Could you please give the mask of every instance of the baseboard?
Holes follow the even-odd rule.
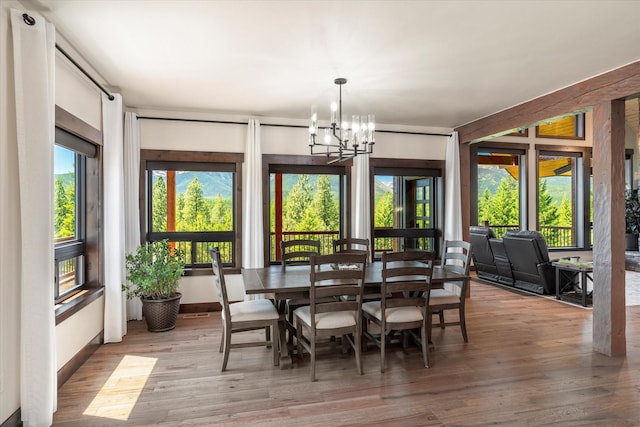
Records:
[[[0,427],[22,427],[23,424],[21,420],[21,410],[19,407],[11,416],[0,425]]]
[[[180,306],[179,313],[192,313],[213,312],[222,311],[222,305],[218,302],[212,302],[208,303],[204,303],[182,304]]]
[[[92,354],[104,343],[104,331],[102,331],[95,337],[82,349],[58,371],[57,375],[58,387],[59,388],[78,370],[83,363],[87,361]]]

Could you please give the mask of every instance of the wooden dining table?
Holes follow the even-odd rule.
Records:
[[[279,328],[280,358],[280,368],[285,369],[291,367],[292,361],[287,342],[285,319],[286,300],[293,299],[308,298],[310,287],[310,265],[288,266],[284,271],[281,265],[273,265],[268,267],[261,268],[243,269],[242,273],[246,294],[250,295],[269,294],[273,295],[276,306],[280,314]],[[382,262],[367,263],[365,281],[365,293],[379,293],[382,280]],[[433,269],[431,280],[432,285],[440,285],[446,282],[470,281],[471,276],[457,273],[442,267],[438,266]]]

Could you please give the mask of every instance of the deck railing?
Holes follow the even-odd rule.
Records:
[[[572,227],[568,226],[541,226],[539,230],[545,238],[549,248],[571,247],[575,246],[575,241]],[[489,225],[494,232],[497,238],[502,238],[507,230],[519,230],[519,225]]]

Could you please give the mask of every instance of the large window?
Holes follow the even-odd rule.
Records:
[[[54,148],[54,246],[54,292],[56,303],[67,298],[85,285],[86,281],[86,168],[87,158],[93,158],[96,154],[95,146],[61,129],[56,128],[56,144]]]
[[[536,137],[543,138],[553,138],[568,139],[585,140],[585,114],[583,113],[563,117],[541,124],[536,127]]]
[[[187,269],[210,268],[209,247],[219,247],[224,266],[239,266],[239,240],[237,231],[239,224],[239,175],[241,157],[237,155],[209,153],[199,153],[151,152],[143,150],[145,163],[147,203],[146,207],[147,241],[154,241],[166,239],[185,252]],[[189,161],[196,156],[199,161]],[[200,161],[206,158],[212,161]]]
[[[474,147],[474,162],[476,182],[472,187],[475,192],[476,197],[471,197],[475,204],[472,209],[472,224],[485,224],[491,226],[497,237],[501,237],[508,229],[522,229],[526,223],[526,199],[520,195],[526,194],[526,151],[523,147],[517,146],[506,148],[489,145]]]
[[[373,167],[372,193],[373,201],[373,248],[376,259],[385,252],[415,249],[438,251],[438,242],[441,235],[442,183],[441,179],[442,169],[435,165],[430,165],[436,167],[420,167],[416,164],[402,166],[402,160],[393,160],[383,161],[377,158]],[[398,163],[398,167],[391,166],[394,162]],[[377,165],[378,161],[388,166]]]
[[[326,254],[333,252],[333,240],[338,239],[345,235],[345,210],[347,194],[345,166],[313,165],[298,166],[290,164],[270,164],[269,169],[269,263],[275,263],[280,261],[280,241],[303,239],[319,240],[321,244],[321,253]]]
[[[538,147],[537,175],[538,179],[538,210],[538,229],[545,237],[549,247],[561,248],[590,247],[590,237],[592,200],[590,188],[591,178],[588,155],[586,150],[582,151],[559,150],[548,147]]]

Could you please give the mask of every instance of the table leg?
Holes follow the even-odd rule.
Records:
[[[587,307],[587,282],[586,271],[582,271],[580,276],[581,276],[582,296],[582,303],[583,307]]]
[[[560,300],[560,269],[556,267],[555,271],[556,281],[556,299]]]
[[[288,369],[292,367],[292,359],[289,350],[288,343],[286,337],[287,326],[286,317],[286,300],[278,300],[276,305],[280,316],[278,323],[278,331],[279,337],[280,361],[279,363],[280,369]]]

